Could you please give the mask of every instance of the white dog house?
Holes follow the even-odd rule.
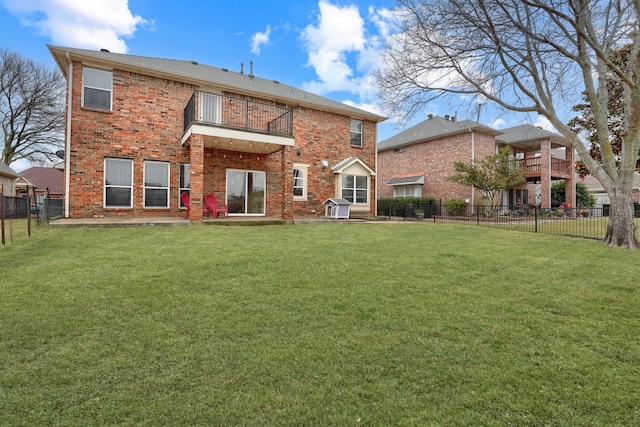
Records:
[[[337,198],[329,198],[324,202],[325,208],[325,218],[342,219],[349,219],[350,215],[351,202],[345,199]]]

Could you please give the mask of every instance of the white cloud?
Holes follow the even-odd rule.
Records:
[[[547,118],[539,114],[534,125],[548,131],[556,133],[558,132],[555,127],[551,124]]]
[[[309,25],[303,30],[302,35],[308,55],[308,65],[314,68],[318,77],[317,81],[308,82],[304,84],[304,89],[320,94],[335,91],[346,91],[354,93],[360,92],[361,78],[354,75],[354,71],[350,62],[357,62],[361,54],[366,51],[369,43],[365,36],[365,23],[357,7],[352,5],[342,7],[332,4],[325,0],[320,0],[319,4],[320,14],[316,25]]]
[[[269,43],[269,37],[271,32],[271,28],[268,24],[264,33],[259,32],[253,35],[252,39],[251,48],[251,52],[255,54],[259,54],[262,45],[265,45]]]
[[[138,15],[133,15],[126,0],[3,0],[3,6],[19,19],[23,25],[35,28],[43,35],[49,37],[54,44],[76,47],[97,49],[105,48],[114,52],[127,53],[127,48],[124,38],[132,36],[139,26],[150,23]]]

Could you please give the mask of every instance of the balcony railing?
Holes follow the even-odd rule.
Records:
[[[571,172],[571,165],[570,161],[564,159],[554,158],[552,156],[550,164],[552,176],[567,177]],[[527,174],[530,176],[539,176],[541,173],[541,167],[542,157],[534,157],[532,158],[518,159],[518,165],[527,169]]]
[[[201,91],[195,91],[184,110],[184,130],[186,130],[194,123],[217,126],[233,129],[262,133],[272,135],[293,136],[293,110],[286,107],[225,95],[214,94]]]

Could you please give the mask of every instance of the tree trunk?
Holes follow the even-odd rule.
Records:
[[[621,194],[617,194],[611,198],[611,206],[609,220],[606,234],[603,241],[611,246],[633,249],[638,249],[638,243],[635,237],[634,208],[630,193],[625,193]]]

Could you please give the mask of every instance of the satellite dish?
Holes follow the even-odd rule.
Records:
[[[64,159],[64,150],[59,150],[55,152],[55,155],[61,159]]]

